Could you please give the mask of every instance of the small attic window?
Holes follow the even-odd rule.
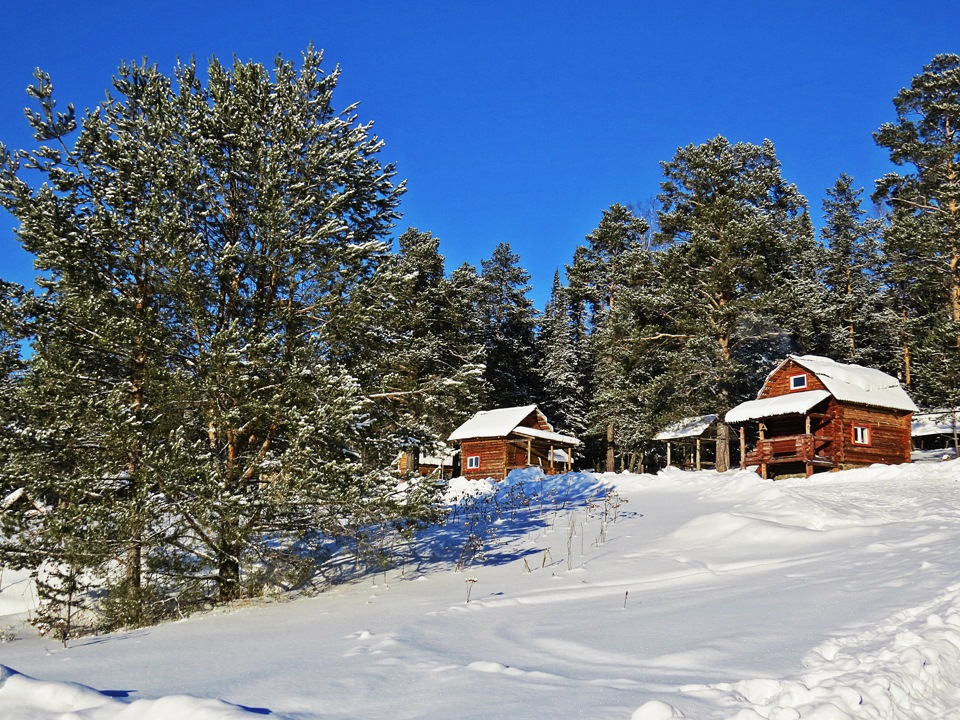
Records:
[[[800,374],[798,375],[794,375],[789,378],[790,382],[790,390],[802,390],[807,388],[807,374]]]

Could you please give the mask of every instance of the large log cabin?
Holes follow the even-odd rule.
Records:
[[[725,417],[726,422],[740,427],[741,467],[757,465],[763,478],[794,474],[811,475],[815,472],[870,465],[874,463],[897,464],[911,461],[911,422],[916,406],[895,378],[880,371],[856,365],[838,363],[827,358],[809,355],[788,357],[769,375],[756,400],[745,402],[729,411]],[[756,447],[747,453],[746,438],[748,430],[756,437]]]
[[[538,467],[549,475],[572,470],[573,449],[581,443],[576,438],[556,433],[542,412],[534,405],[481,411],[450,434],[449,441],[460,442],[461,474],[468,479],[481,479],[485,478],[504,479],[511,470],[533,466]]]

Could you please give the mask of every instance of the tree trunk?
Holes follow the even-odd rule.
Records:
[[[607,425],[606,438],[606,472],[615,472],[615,443],[614,426],[612,422]]]
[[[218,602],[223,603],[228,603],[240,598],[240,563],[234,547],[228,546],[219,552],[219,563],[217,579],[218,593]]]
[[[717,427],[716,450],[716,470],[719,472],[726,472],[730,466],[730,427],[726,423],[720,422]]]
[[[902,313],[903,325],[903,343],[902,343],[904,370],[904,384],[908,389],[911,385],[911,358],[910,347],[908,339],[906,327],[907,319],[907,313],[904,309]]]

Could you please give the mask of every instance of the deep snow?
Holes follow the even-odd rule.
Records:
[[[948,719],[960,708],[960,478],[960,461],[861,469],[772,483],[750,472],[576,475],[545,479],[532,472],[514,473],[506,483],[453,483],[451,498],[468,488],[476,497],[462,502],[449,525],[426,534],[410,549],[402,567],[333,588],[315,597],[209,613],[152,628],[77,640],[66,650],[19,627],[17,639],[0,647],[0,680],[0,718],[98,720],[160,718],[568,718],[736,718],[740,720]],[[28,585],[7,571],[0,594],[0,629],[31,600]]]

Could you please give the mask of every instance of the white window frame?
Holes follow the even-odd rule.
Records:
[[[854,425],[852,428],[852,440],[855,445],[862,446],[869,446],[872,444],[871,431],[870,427],[865,425]]]
[[[472,455],[467,457],[467,469],[480,469],[480,455]]]
[[[807,378],[807,374],[803,373],[804,374],[792,375],[789,379],[791,391],[798,390],[802,390],[806,389],[808,385]]]

